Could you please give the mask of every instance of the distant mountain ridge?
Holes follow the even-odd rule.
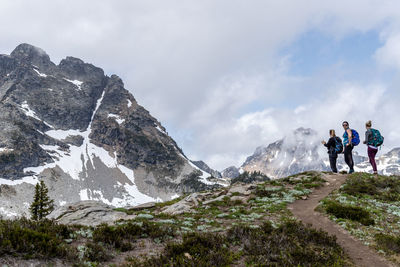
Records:
[[[106,76],[103,70],[74,57],[64,58],[57,66],[43,50],[28,44],[21,44],[9,55],[0,55],[0,212],[9,216],[17,214],[26,214],[28,205],[32,200],[33,186],[40,179],[45,181],[49,188],[50,196],[56,200],[56,206],[83,200],[98,200],[113,206],[135,205],[150,201],[168,200],[186,192],[208,189],[218,186],[218,182],[206,180],[211,175],[201,170],[190,161],[176,143],[166,132],[165,128],[144,108],[138,104],[132,94],[124,88],[122,80],[116,75]]]

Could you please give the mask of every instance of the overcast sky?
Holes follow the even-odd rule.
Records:
[[[361,133],[365,131],[364,124],[370,118],[385,137],[384,152],[400,145],[400,76],[400,2],[379,0],[328,1],[220,0],[172,0],[114,1],[0,0],[0,53],[8,54],[20,43],[29,43],[44,49],[55,63],[68,56],[75,56],[104,69],[106,73],[119,75],[135,98],[158,119],[191,159],[202,159],[212,167],[221,170],[231,165],[239,166],[258,146],[268,144],[280,138],[297,127],[311,127],[326,139],[328,130],[332,128],[342,133],[341,122],[346,120]],[[365,147],[361,146],[356,149],[363,155]]]

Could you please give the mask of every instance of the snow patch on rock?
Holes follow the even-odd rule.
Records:
[[[36,69],[34,68],[33,70],[41,77],[46,77],[49,76],[45,74],[40,72]]]
[[[66,78],[63,79],[75,85],[78,89],[78,90],[82,90],[81,85],[82,87],[83,82],[78,80],[70,80]]]
[[[108,114],[108,118],[112,118],[116,120],[117,122],[117,123],[121,125],[125,120],[126,119],[122,119],[119,115],[113,114]]]

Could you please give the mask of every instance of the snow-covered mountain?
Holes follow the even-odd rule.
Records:
[[[105,76],[103,70],[76,58],[68,57],[56,65],[43,50],[28,44],[21,44],[9,55],[0,55],[0,213],[11,216],[25,214],[33,195],[33,188],[39,179],[44,180],[49,187],[50,197],[56,200],[56,205],[61,205],[82,200],[97,200],[116,206],[138,205],[145,202],[167,200],[183,193],[207,189],[218,186],[218,181],[210,181],[206,178],[212,175],[201,170],[191,162],[168,134],[163,126],[143,108],[125,88],[121,79],[117,75]]]
[[[329,160],[325,149],[321,144],[316,132],[310,129],[299,128],[284,138],[268,145],[258,147],[252,155],[248,157],[239,170],[251,172],[260,171],[271,178],[279,178],[305,171],[311,170],[326,171],[330,171]],[[383,174],[388,175],[400,174],[400,148],[396,148],[386,154],[377,157],[378,171]],[[355,150],[353,156],[356,171],[372,172],[372,168],[367,157],[360,156]],[[344,161],[343,155],[339,155],[338,160],[338,170],[348,170],[347,166]],[[360,146],[366,149],[361,143]]]
[[[250,172],[260,171],[269,177],[274,178],[284,177],[293,174],[309,170],[327,170],[326,165],[319,154],[319,144],[316,132],[310,129],[299,128],[289,135],[284,138],[266,146],[259,146],[252,155],[248,157],[241,167],[242,170]]]

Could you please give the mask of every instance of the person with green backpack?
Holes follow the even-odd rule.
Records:
[[[384,140],[384,137],[380,134],[379,130],[373,129],[372,127],[372,123],[373,122],[370,121],[366,122],[366,128],[367,130],[365,134],[365,138],[364,145],[365,143],[368,147],[368,152],[369,162],[371,163],[373,170],[374,174],[377,175],[377,167],[375,159],[376,155],[378,151],[378,147],[382,145]]]

